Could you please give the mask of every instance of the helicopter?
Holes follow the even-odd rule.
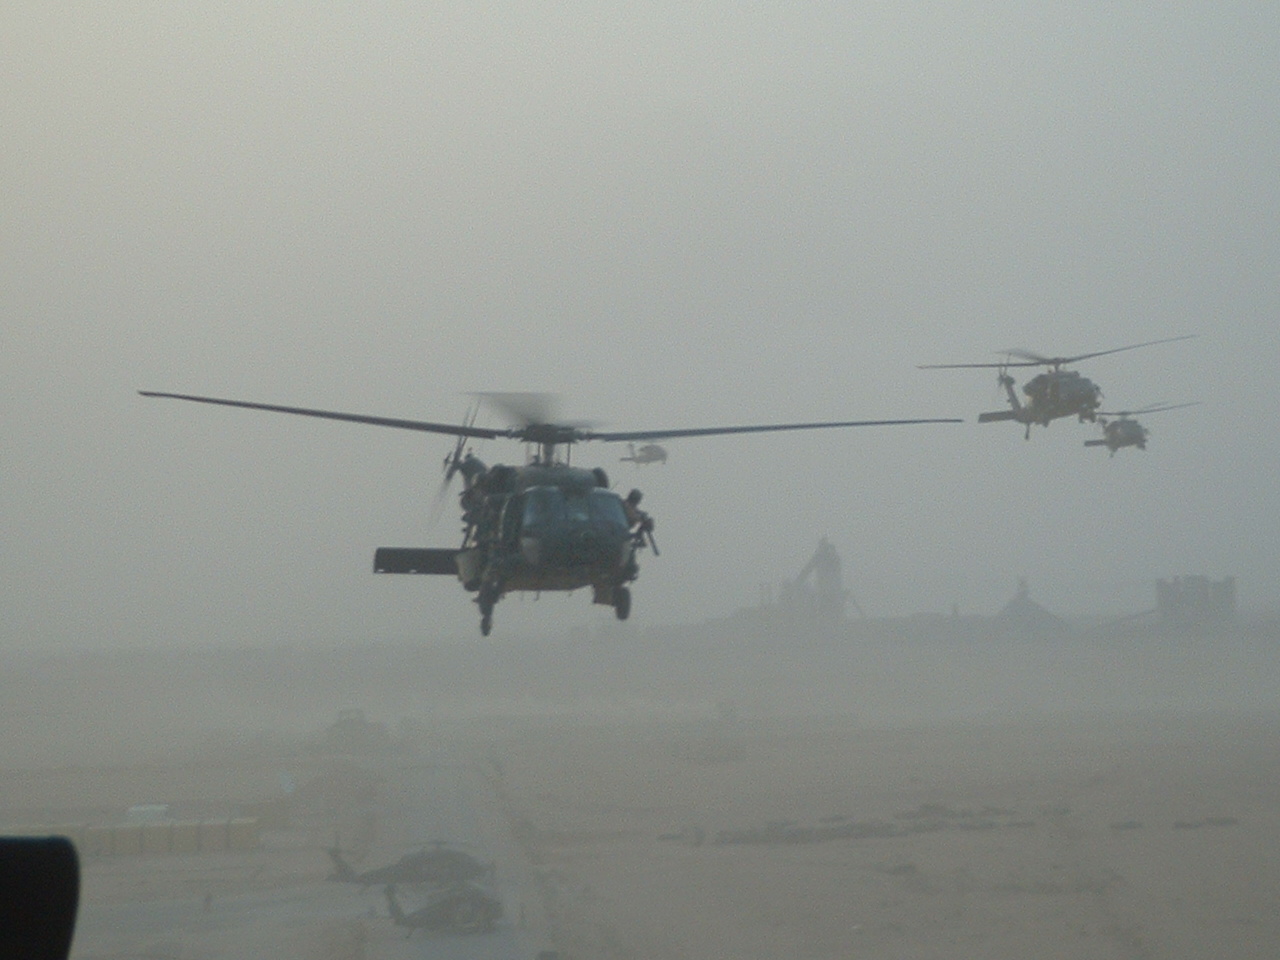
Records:
[[[1198,401],[1178,404],[1156,404],[1138,410],[1111,412],[1097,411],[1097,419],[1103,428],[1104,438],[1084,441],[1084,447],[1102,446],[1107,447],[1111,456],[1119,449],[1132,446],[1145,451],[1149,431],[1133,418],[1135,416],[1167,411],[1197,405]]]
[[[620,458],[620,462],[632,462],[639,466],[651,463],[666,463],[668,455],[664,447],[657,444],[643,444],[638,448],[632,443],[628,443],[628,455]]]
[[[1147,346],[1193,338],[1193,334],[1152,341],[1067,357],[1049,357],[1023,350],[1005,350],[1005,360],[997,363],[945,364],[921,365],[919,369],[992,368],[998,369],[998,384],[1006,393],[1011,409],[980,413],[977,421],[981,423],[1012,420],[1025,425],[1024,439],[1029,439],[1032,425],[1048,426],[1051,420],[1075,415],[1080,422],[1095,422],[1102,402],[1102,391],[1094,382],[1076,371],[1062,369],[1066,364]],[[1027,380],[1021,389],[1027,396],[1027,402],[1021,402],[1014,388],[1016,381],[1007,371],[1011,367],[1031,367],[1044,366],[1051,368]]]
[[[374,573],[457,576],[479,606],[481,634],[490,635],[495,605],[509,592],[571,591],[590,586],[593,603],[612,606],[618,620],[627,620],[631,609],[630,583],[638,577],[637,553],[647,547],[659,556],[651,517],[639,508],[641,492],[633,489],[625,499],[611,489],[606,471],[572,466],[568,450],[583,441],[630,442],[735,434],[816,429],[963,422],[958,419],[868,420],[605,432],[578,425],[551,422],[544,394],[479,394],[516,420],[518,425],[503,429],[475,426],[473,413],[459,425],[152,391],[138,391],[143,396],[275,412],[454,436],[458,442],[445,460],[445,485],[461,473],[462,543],[456,548],[379,547],[374,556]],[[468,439],[524,441],[530,451],[525,466],[487,465],[463,446]]]

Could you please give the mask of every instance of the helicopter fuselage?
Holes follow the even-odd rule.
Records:
[[[1106,446],[1111,454],[1122,448],[1135,447],[1145,451],[1148,432],[1135,418],[1124,417],[1103,423],[1103,438],[1084,442],[1086,446]]]
[[[1053,419],[1075,416],[1082,422],[1096,420],[1096,413],[1101,404],[1102,392],[1094,382],[1075,371],[1055,369],[1038,374],[1021,387],[1027,401],[1021,401],[1016,391],[1014,378],[1003,371],[999,378],[1000,385],[1005,389],[1010,409],[983,413],[978,416],[979,423],[1010,420],[1023,424],[1029,439],[1031,425],[1048,426]]]
[[[1082,421],[1093,421],[1102,399],[1101,390],[1094,382],[1075,371],[1067,370],[1052,370],[1040,373],[1026,382],[1022,389],[1028,399],[1025,408],[1031,421],[1045,425],[1051,420],[1075,415]]]
[[[496,465],[490,468],[471,457],[463,468],[465,487],[460,496],[464,528],[461,546],[456,549],[379,548],[375,555],[375,573],[456,574],[466,590],[474,593],[481,611],[483,632],[488,630],[495,604],[511,592],[572,591],[590,586],[595,603],[613,606],[619,619],[627,619],[631,597],[626,585],[638,577],[637,550],[651,541],[651,520],[608,488],[608,477],[602,469],[586,470],[559,463],[532,463],[523,467]]]
[[[635,529],[621,497],[607,488],[607,477],[602,469],[588,470],[557,463],[534,463],[521,467],[498,465],[473,472],[461,496],[464,523],[463,540],[455,559],[458,575],[466,589],[475,592],[484,618],[504,594],[520,591],[569,591],[591,586],[595,603],[613,605],[622,619],[629,610],[629,594],[624,587],[639,574],[635,554],[644,541],[641,531]]]

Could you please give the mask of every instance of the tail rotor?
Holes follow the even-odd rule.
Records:
[[[430,527],[434,528],[438,523],[443,510],[444,501],[454,476],[459,472],[464,456],[464,450],[468,437],[460,435],[453,448],[445,457],[443,461],[444,475],[433,499],[430,515]],[[463,420],[463,426],[469,428],[473,426],[478,414],[479,404],[473,404],[468,410]]]
[[[1008,369],[1007,364],[1002,364],[997,369],[997,378],[992,400],[997,403],[1003,402],[1005,391],[1014,384],[1014,380],[1007,372]],[[1006,360],[1010,359],[1006,356]]]

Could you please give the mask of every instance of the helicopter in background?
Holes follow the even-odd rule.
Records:
[[[637,448],[633,443],[628,443],[629,454],[620,458],[620,462],[632,462],[639,466],[651,463],[666,463],[668,455],[664,447],[657,444],[644,444]]]
[[[631,609],[630,583],[638,577],[637,553],[647,546],[658,556],[652,517],[640,509],[641,492],[633,489],[624,499],[611,489],[604,469],[572,467],[569,452],[574,444],[587,441],[636,442],[674,438],[817,429],[962,422],[955,419],[864,420],[607,432],[551,421],[547,394],[480,394],[481,398],[502,409],[517,425],[503,429],[475,426],[473,414],[459,425],[276,405],[182,394],[140,391],[141,395],[327,419],[454,436],[458,442],[445,460],[445,484],[461,473],[462,544],[455,548],[380,547],[375,552],[373,572],[457,576],[480,608],[482,635],[490,635],[495,605],[509,592],[571,591],[590,586],[594,603],[612,606],[619,621],[627,619]],[[530,448],[525,466],[487,465],[463,447],[468,439],[521,441]]]
[[[1145,451],[1149,431],[1132,417],[1198,405],[1198,401],[1178,404],[1156,404],[1138,410],[1111,412],[1097,411],[1097,419],[1103,428],[1103,438],[1084,441],[1084,447],[1102,446],[1107,447],[1111,456],[1119,449],[1132,446]]]
[[[993,368],[998,370],[998,384],[1006,393],[1010,409],[980,413],[977,420],[981,423],[1011,420],[1025,425],[1024,439],[1029,439],[1032,425],[1048,426],[1053,419],[1075,416],[1081,422],[1096,420],[1102,401],[1102,391],[1094,382],[1074,370],[1061,369],[1066,365],[1084,360],[1148,346],[1193,338],[1193,334],[1152,341],[1067,357],[1049,357],[1023,350],[1008,350],[1004,361],[995,363],[949,364],[921,365],[919,369]],[[1027,380],[1022,389],[1027,401],[1021,401],[1015,389],[1016,381],[1007,371],[1012,367],[1033,367],[1046,366],[1051,368]]]

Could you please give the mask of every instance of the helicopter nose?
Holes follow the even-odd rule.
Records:
[[[569,566],[607,566],[611,568],[618,562],[620,542],[625,543],[626,537],[620,537],[613,527],[602,524],[584,524],[541,538],[526,537],[521,539],[521,550],[523,558],[532,565]]]
[[[577,564],[588,564],[599,562],[602,556],[602,541],[598,531],[591,527],[585,527],[577,531],[571,536],[568,544],[570,561]]]

